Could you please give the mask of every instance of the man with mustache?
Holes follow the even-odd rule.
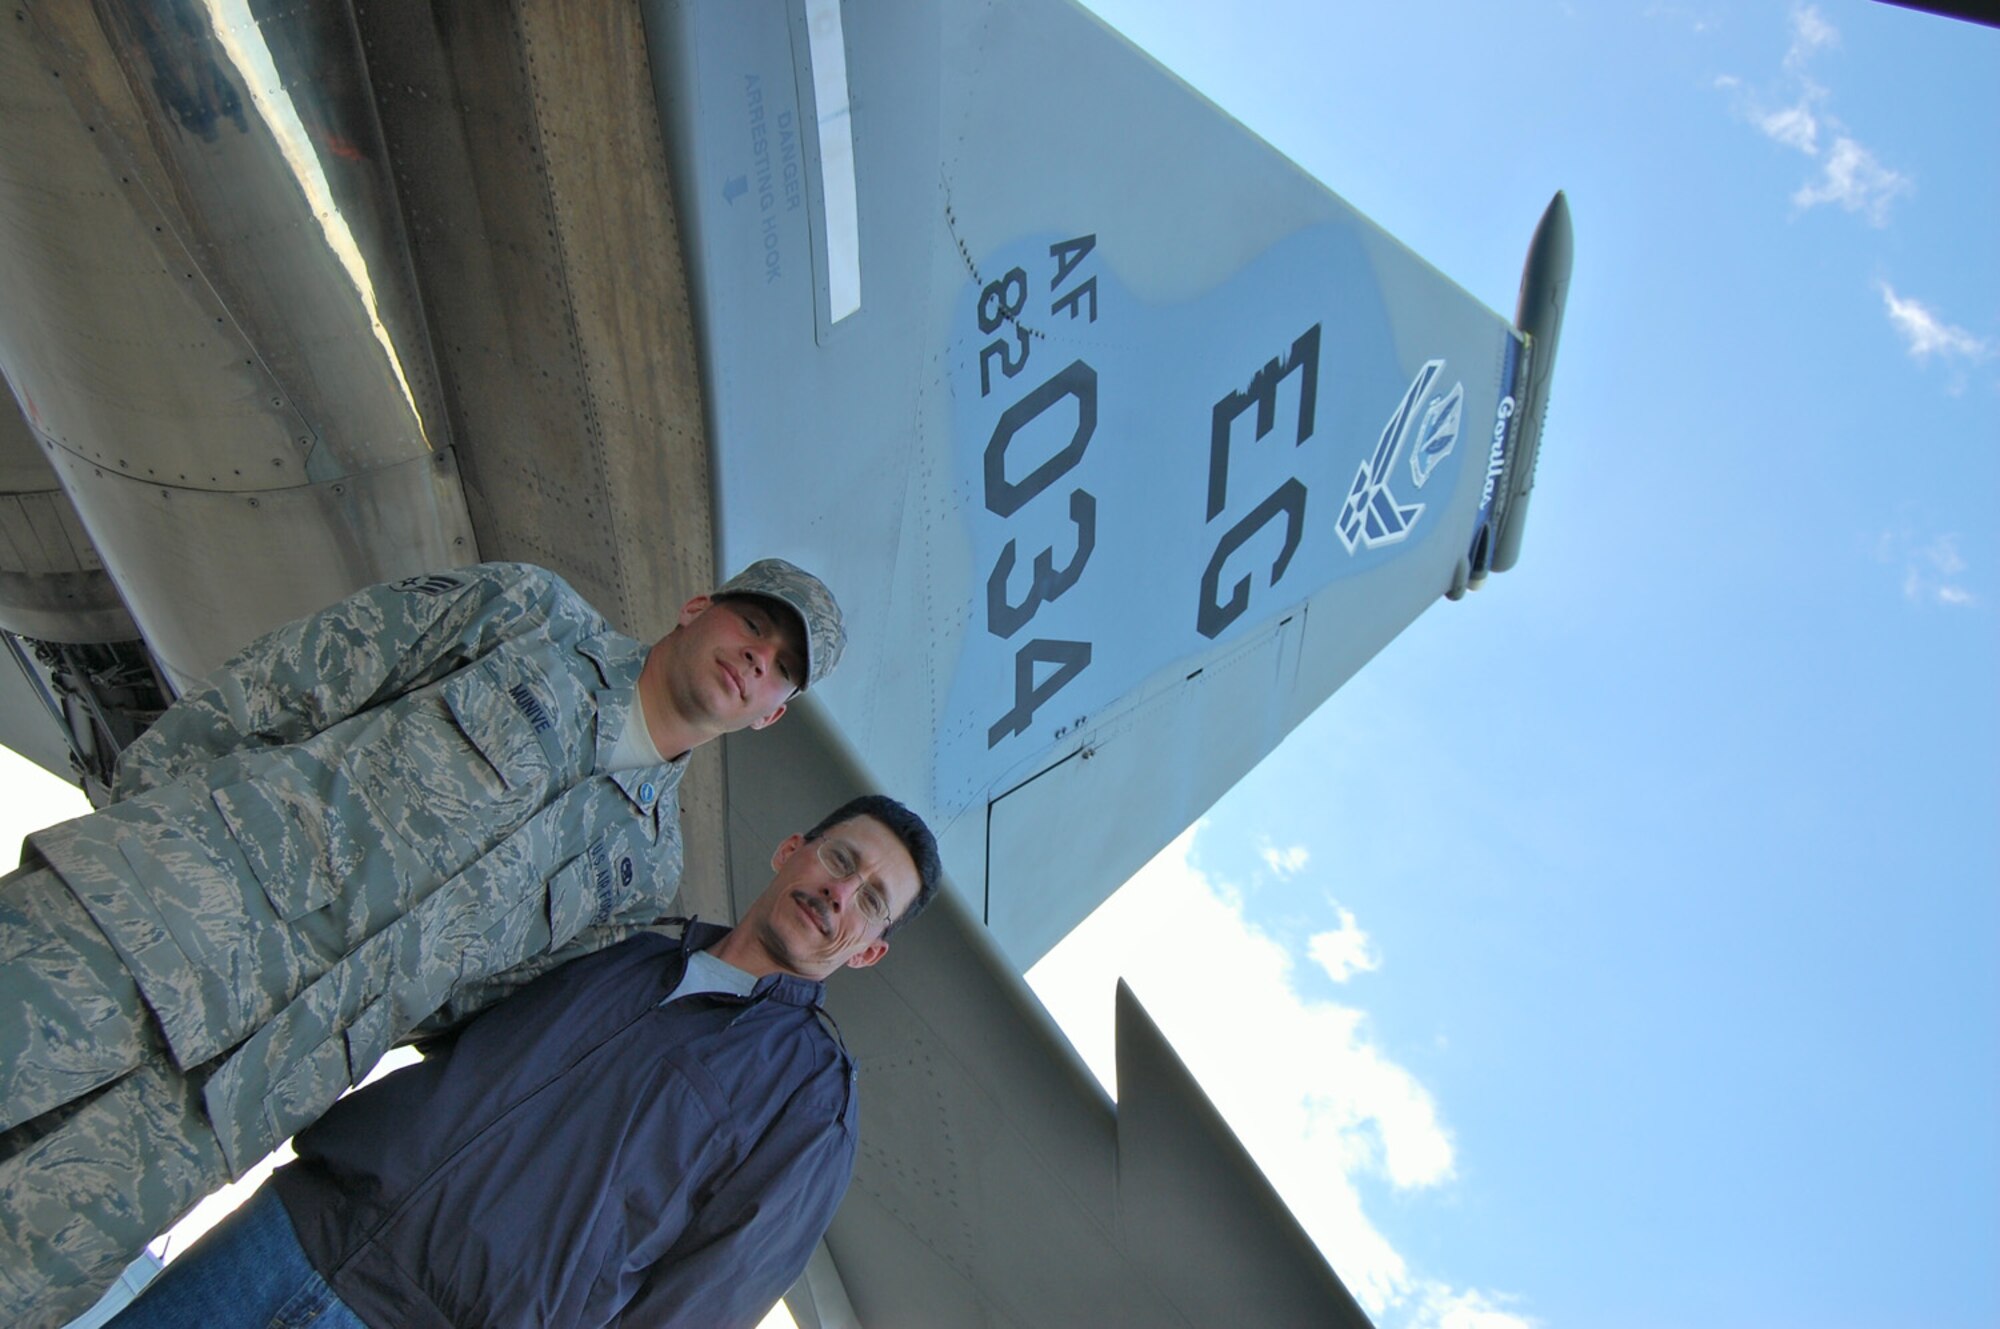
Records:
[[[731,931],[689,922],[678,940],[650,932],[564,966],[479,1016],[445,1048],[350,1095],[295,1139],[299,1157],[169,1269],[111,1324],[117,1329],[289,1325],[336,1329],[530,1329],[634,1323],[669,1329],[748,1329],[798,1276],[846,1190],[856,1150],[856,1071],[820,1006],[824,979],[837,969],[870,967],[888,951],[888,935],[926,906],[940,875],[935,841],[920,819],[893,800],[874,794],[852,801],[776,849],[773,879]]]
[[[23,867],[0,882],[0,1324],[54,1327],[86,1308],[152,1236],[317,1116],[423,1020],[459,1020],[562,961],[609,944],[669,913],[682,861],[676,792],[690,749],[723,733],[775,723],[793,694],[830,673],[845,645],[839,610],[823,583],[784,560],[766,559],[683,607],[673,630],[649,648],[618,633],[558,576],[526,565],[491,564],[377,586],[258,640],[168,711],[120,757],[114,804],[30,836]]]

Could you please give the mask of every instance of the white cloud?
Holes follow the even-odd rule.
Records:
[[[1336,929],[1315,934],[1308,940],[1308,955],[1324,968],[1334,983],[1345,983],[1354,973],[1374,971],[1380,965],[1379,956],[1374,952],[1367,934],[1358,927],[1351,911],[1341,907],[1339,911],[1340,926]]]
[[[1979,602],[1979,597],[1965,585],[1963,576],[1969,568],[1960,551],[1956,534],[1947,533],[1925,538],[1907,528],[1893,528],[1882,533],[1877,541],[1876,553],[1879,561],[1902,568],[1901,590],[1905,599],[1915,603],[1937,604],[1954,608],[1971,607]]]
[[[1817,154],[1818,122],[1807,101],[1802,100],[1794,105],[1778,111],[1752,114],[1754,122],[1760,130],[1775,141],[1809,155]]]
[[[1309,861],[1309,852],[1303,845],[1296,845],[1280,850],[1266,843],[1260,851],[1262,858],[1274,875],[1282,879],[1290,879],[1302,871]]]
[[[1673,22],[1683,24],[1695,35],[1704,35],[1714,27],[1712,20],[1698,10],[1680,5],[1653,3],[1643,12],[1648,19]]]
[[[1441,1283],[1429,1283],[1424,1288],[1406,1324],[1406,1329],[1532,1329],[1540,1322],[1505,1308],[1508,1299],[1472,1290],[1456,1291]]]
[[[1813,5],[1798,5],[1791,12],[1792,40],[1783,64],[1787,71],[1803,77],[1806,64],[1818,50],[1838,43],[1839,33]]]
[[[1925,556],[1942,575],[1952,576],[1964,571],[1966,567],[1963,557],[1958,553],[1956,535],[1943,535],[1934,540],[1925,551]]]
[[[1844,210],[1862,215],[1873,226],[1887,225],[1889,203],[1912,188],[1910,178],[1881,164],[1872,152],[1847,135],[1839,135],[1823,161],[1819,181],[1801,185],[1791,198],[1801,210],[1827,203],[1837,204]]]
[[[1861,216],[1872,226],[1886,226],[1891,203],[1914,188],[1910,177],[1884,164],[1824,108],[1831,94],[1807,72],[1816,53],[1839,42],[1839,32],[1812,5],[1800,5],[1791,10],[1791,39],[1783,62],[1782,91],[1767,99],[1746,88],[1742,79],[1727,74],[1716,79],[1716,86],[1734,94],[1739,115],[1772,141],[1818,161],[1819,174],[1799,185],[1792,195],[1793,205],[1801,211],[1830,204]],[[1822,149],[1822,136],[1832,137],[1831,147]]]
[[[1877,282],[1891,324],[1904,341],[1908,352],[1914,360],[1925,361],[1931,357],[1981,359],[1993,354],[1993,345],[1964,329],[1947,323],[1931,309],[1913,298],[1900,297],[1886,282]]]
[[[1371,1042],[1363,1011],[1299,996],[1292,981],[1296,960],[1284,946],[1246,921],[1239,893],[1226,882],[1210,880],[1190,859],[1201,822],[1179,837],[1028,973],[1030,982],[1096,1074],[1109,1086],[1114,1072],[1113,989],[1116,976],[1124,977],[1336,1270],[1371,1314],[1415,1306],[1433,1284],[1417,1276],[1364,1212],[1361,1183],[1376,1178],[1406,1193],[1441,1186],[1454,1178],[1454,1142],[1425,1086]],[[1343,910],[1341,930],[1323,935],[1365,937]]]

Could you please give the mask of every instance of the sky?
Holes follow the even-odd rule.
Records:
[[[1527,238],[1554,188],[1569,193],[1577,259],[1520,566],[1421,618],[1029,976],[1108,1083],[1112,975],[1124,974],[1380,1328],[2000,1325],[2000,590],[2000,267],[1993,238],[2000,191],[2000,33],[1877,4],[1347,5],[1094,0],[1100,16],[1496,310],[1511,313]]]
[[[1112,977],[1126,977],[1381,1329],[2000,1325],[2000,521],[2000,266],[1993,238],[2000,195],[2000,33],[1872,3],[1380,5],[1095,0],[1099,15],[1493,308],[1509,313],[1532,226],[1556,187],[1569,191],[1577,255],[1532,513],[1519,567],[1426,614],[1030,975],[1085,1057],[1109,1079]],[[24,830],[82,809],[56,805],[0,751],[6,814]]]

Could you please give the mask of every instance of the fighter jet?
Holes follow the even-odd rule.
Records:
[[[1118,992],[1118,1098],[1100,1090],[1020,975],[1414,618],[1518,560],[1569,274],[1570,222],[1559,193],[1534,232],[1514,318],[1498,316],[1069,0],[495,0],[491,3],[269,5],[250,0],[24,0],[0,33],[0,363],[18,410],[0,411],[0,739],[103,799],[115,756],[176,693],[256,635],[368,583],[496,558],[549,565],[635,637],[663,632],[674,606],[755,557],[781,555],[821,573],[842,600],[854,645],[840,674],[772,731],[698,759],[685,791],[690,907],[730,917],[775,839],[861,788],[895,792],[938,828],[952,890],[871,982],[833,993],[833,1012],[863,1068],[862,1155],[848,1199],[789,1304],[802,1326],[1366,1325],[1367,1319],[1131,996]]]

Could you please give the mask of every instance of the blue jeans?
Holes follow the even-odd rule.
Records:
[[[276,1191],[267,1184],[163,1271],[132,1304],[107,1324],[106,1329],[349,1329],[369,1329],[336,1295],[307,1259]]]

